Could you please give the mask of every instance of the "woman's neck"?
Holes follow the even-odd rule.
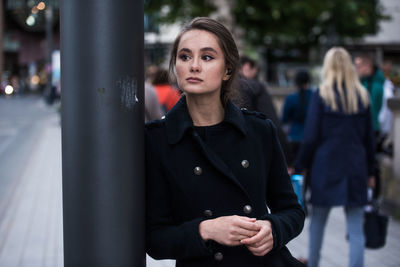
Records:
[[[225,113],[223,106],[220,99],[219,95],[215,96],[205,95],[186,95],[186,100],[189,113],[192,119],[195,126],[208,126],[217,124],[223,121]]]

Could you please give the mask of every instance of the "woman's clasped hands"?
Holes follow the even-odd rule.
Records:
[[[217,219],[206,220],[200,223],[199,228],[201,237],[206,241],[213,240],[220,244],[228,246],[233,246],[244,245],[256,256],[265,256],[273,247],[273,242],[272,227],[270,222],[266,220],[259,220],[242,216],[232,215],[234,216],[226,216],[215,218]]]

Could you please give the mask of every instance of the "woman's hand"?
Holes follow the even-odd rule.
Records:
[[[256,223],[256,219],[242,216],[232,215],[234,216],[225,216],[214,219],[202,221],[199,226],[199,232],[204,241],[213,240],[220,244],[228,246],[234,246],[241,245],[240,240],[250,238],[258,234],[262,227],[261,225]]]
[[[241,244],[242,244],[246,245],[249,250],[256,256],[263,256],[267,254],[273,247],[273,241],[274,243],[272,232],[272,227],[270,222],[266,220],[256,220],[255,224],[260,226],[261,228],[259,232],[255,235],[252,237],[241,240]]]

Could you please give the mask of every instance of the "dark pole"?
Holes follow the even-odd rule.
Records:
[[[143,68],[144,37],[143,30],[143,1],[109,0],[62,0],[61,5],[61,53],[62,85],[62,139],[63,171],[64,266],[87,266],[106,267],[131,266],[135,267],[145,266],[144,231],[144,181],[143,88],[144,73]]]

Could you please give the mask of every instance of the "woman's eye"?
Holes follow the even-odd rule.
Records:
[[[208,55],[204,55],[202,58],[204,59],[202,60],[209,61],[211,60],[214,59],[213,57]]]
[[[184,61],[186,61],[190,59],[191,58],[187,55],[183,54],[179,56],[179,60],[180,59]]]

